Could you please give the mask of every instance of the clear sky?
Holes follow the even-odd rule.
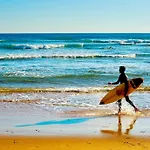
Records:
[[[104,32],[150,32],[150,0],[0,0],[0,32],[44,32]]]

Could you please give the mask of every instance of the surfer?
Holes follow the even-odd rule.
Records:
[[[117,84],[121,83],[119,84],[125,83],[125,92],[124,96],[127,102],[134,108],[135,112],[139,111],[139,110],[133,103],[129,98],[129,96],[127,96],[128,88],[128,84],[127,77],[125,73],[126,68],[124,66],[120,66],[119,70],[120,74],[117,81],[115,82],[108,82],[108,84]],[[122,99],[118,100],[118,108],[119,106],[118,114],[120,114],[121,110],[121,100]]]

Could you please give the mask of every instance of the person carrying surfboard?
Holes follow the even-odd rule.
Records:
[[[124,66],[120,66],[119,70],[120,74],[117,81],[115,82],[108,82],[108,84],[114,84],[112,85],[117,84],[121,83],[119,84],[125,83],[125,92],[124,96],[127,102],[134,108],[135,112],[139,111],[139,110],[133,103],[129,98],[129,96],[127,96],[128,88],[128,81],[127,77],[125,73],[126,68]],[[122,99],[118,100],[118,108],[119,106],[118,114],[120,114],[121,110],[121,100]]]

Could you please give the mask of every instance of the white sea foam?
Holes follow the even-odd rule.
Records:
[[[134,43],[135,42],[121,40],[121,41],[118,42],[122,45],[133,45]]]
[[[1,56],[0,55],[0,60],[11,59],[21,59],[34,58],[39,58],[41,56],[37,55],[13,55],[9,54],[11,55]]]
[[[129,39],[125,40],[125,39],[120,40],[119,38],[119,40],[117,39],[113,40],[115,39],[102,40],[98,40],[100,39],[94,40],[95,39],[91,40],[93,43],[107,43],[105,44],[109,43],[107,44],[111,43],[123,45],[132,45],[136,44],[140,43],[138,44],[146,43],[150,43],[150,40],[146,39],[145,40],[141,39]]]
[[[21,49],[49,49],[63,47],[65,46],[62,44],[49,44],[41,45],[43,44],[39,45],[25,44],[16,44],[12,45],[14,47],[12,48]]]
[[[43,55],[38,54],[40,55],[34,54],[36,55],[21,54],[17,54],[15,55],[12,54],[8,55],[0,56],[0,60],[11,59],[25,59],[40,58],[70,58],[74,59],[79,58],[94,58],[107,57],[118,58],[116,57],[121,58],[136,58],[136,54],[127,54],[123,55],[119,54],[110,55],[96,54],[61,54],[63,55],[59,54]]]
[[[121,57],[124,58],[122,57],[129,58],[136,58],[136,54],[128,54],[120,55],[122,54],[118,54],[114,55],[105,55],[108,57]]]
[[[123,54],[125,55],[118,54],[110,55],[96,54],[78,54],[80,55],[74,54],[65,54],[61,55],[57,55],[45,56],[46,57],[58,58],[56,57],[61,58],[92,58],[107,57],[113,57],[111,58],[115,57],[113,58],[117,57],[124,58],[122,57],[131,58],[136,58],[136,54]]]

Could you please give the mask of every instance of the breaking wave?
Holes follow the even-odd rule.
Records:
[[[142,44],[150,44],[150,40],[137,39],[133,39],[121,40],[116,40],[118,39],[114,40],[109,39],[107,40],[101,40],[97,39],[93,40],[91,38],[91,42],[96,43],[103,43],[108,44],[106,43],[110,44],[111,43],[116,44],[127,45],[140,44],[144,43]]]
[[[32,55],[24,54],[26,55],[22,54],[22,55],[17,54],[15,55],[12,54],[8,55],[0,56],[0,60],[14,60],[25,59],[29,59],[44,58],[67,58],[76,59],[81,58],[79,59],[84,58],[100,58],[104,57],[117,58],[136,58],[136,54],[123,54],[125,55],[119,54],[106,55],[104,54],[105,55],[101,54],[61,54],[63,55],[59,54],[45,55]]]
[[[150,40],[94,40],[90,39],[92,40],[82,40],[69,42],[61,44],[61,41],[56,41],[59,43],[55,43],[41,44],[41,43],[39,40],[40,44],[28,44],[30,43],[24,44],[16,44],[6,43],[2,40],[0,40],[0,48],[9,49],[23,49],[21,50],[28,49],[36,49],[34,50],[43,49],[47,49],[64,48],[88,48],[86,49],[95,48],[102,48],[102,45],[105,44],[105,45],[108,44],[110,48],[111,47],[115,44],[124,45],[139,45],[150,46]],[[47,42],[46,40],[45,42]]]
[[[0,48],[11,49],[36,49],[34,50],[42,49],[46,49],[63,48],[88,48],[86,49],[95,48],[103,48],[101,47],[103,44],[107,44],[112,47],[112,45],[116,44],[123,45],[146,45],[150,46],[150,40],[146,41],[146,40],[144,41],[140,41],[142,40],[137,41],[131,40],[133,41],[127,40],[92,40],[88,42],[86,41],[82,41],[82,40],[77,42],[69,43],[68,42],[64,44],[56,43],[52,44],[54,43],[43,44],[39,43],[41,44],[7,44],[1,40],[0,41]]]
[[[11,45],[4,45],[0,46],[3,48],[12,49],[48,49],[57,48],[64,47],[64,45],[62,44],[44,44],[46,45],[41,44],[37,45],[31,44],[13,44]]]

